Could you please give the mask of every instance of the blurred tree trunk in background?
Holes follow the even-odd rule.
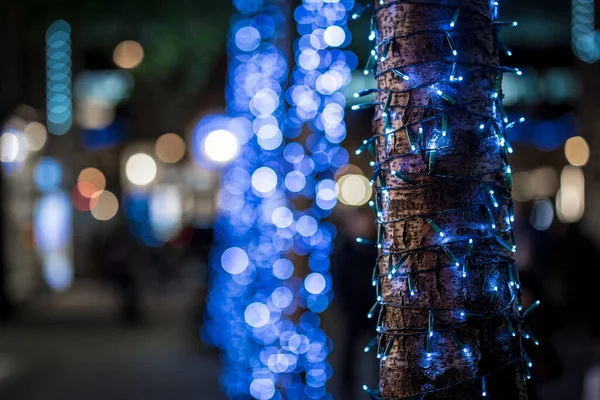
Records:
[[[381,357],[380,387],[371,397],[379,399],[479,399],[486,395],[492,399],[527,399],[520,337],[519,286],[513,259],[511,180],[503,137],[506,124],[503,114],[497,28],[492,19],[494,5],[490,0],[437,0],[409,1],[375,0],[377,63],[374,72],[377,78],[377,107],[373,122],[377,177],[380,236],[378,291],[381,295],[378,352]]]

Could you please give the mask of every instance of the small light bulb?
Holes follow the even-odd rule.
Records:
[[[404,80],[408,81],[410,79],[409,76],[405,75],[403,77]]]
[[[445,233],[443,232],[439,232],[439,236],[441,237],[445,237]]]
[[[458,79],[458,81],[463,81],[463,77],[461,76],[459,76]]]
[[[458,54],[456,50],[452,50],[452,54],[455,56],[457,56],[457,54]]]
[[[512,26],[514,27],[518,26],[518,22],[517,21],[513,21]]]
[[[441,96],[443,93],[442,91],[438,89],[436,92],[437,92],[437,94]]]
[[[361,238],[356,238],[356,242],[361,243],[363,243],[363,239]]]
[[[442,136],[444,136],[445,137],[447,133],[446,131],[442,131]]]
[[[375,32],[373,31],[372,30],[369,36],[369,40],[372,41],[375,39]]]
[[[364,348],[364,352],[367,353],[365,352],[369,352],[370,349],[368,346]]]
[[[367,385],[363,385],[363,390],[366,390],[364,391],[368,390],[368,386]]]
[[[522,117],[520,119],[519,117],[519,122],[522,123],[526,120],[524,119],[526,118]]]
[[[494,286],[493,289],[494,291],[498,291],[498,286]]]
[[[454,21],[453,23],[452,21],[450,24],[450,28],[451,26],[453,28],[455,25]]]
[[[512,54],[513,54],[511,50],[507,50],[506,53],[508,56],[512,56]]]
[[[354,98],[359,98],[360,97],[359,93],[354,93],[353,97],[354,95]]]
[[[350,108],[353,110],[358,110],[359,108],[359,106],[358,105],[354,105]]]
[[[480,124],[479,129],[482,130],[486,127],[485,126],[484,124]]]

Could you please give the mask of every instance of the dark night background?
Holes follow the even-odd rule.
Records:
[[[107,222],[78,203],[78,174],[89,166],[103,172],[107,189],[119,197],[130,189],[124,173],[124,159],[139,149],[154,149],[158,137],[172,131],[188,143],[195,124],[206,115],[225,112],[226,38],[232,7],[229,1],[88,0],[84,1],[5,0],[0,7],[0,113],[4,133],[46,120],[46,29],[59,18],[70,22],[75,113],[73,126],[67,135],[49,135],[39,150],[28,152],[17,168],[5,162],[0,191],[3,210],[0,216],[0,396],[1,400],[78,399],[219,399],[218,352],[201,344],[199,333],[207,290],[208,259],[218,171],[201,171],[188,154],[160,170],[157,179],[163,187],[176,181],[185,213],[172,225],[161,247],[144,236],[143,227],[131,225],[123,205]],[[511,116],[525,116],[527,121],[514,127],[509,138],[516,152],[511,159],[515,182],[517,253],[526,301],[541,300],[543,305],[532,314],[531,325],[542,345],[530,350],[535,366],[531,387],[534,400],[600,399],[600,319],[597,289],[600,276],[600,164],[597,158],[600,147],[600,64],[583,62],[572,52],[572,4],[566,0],[501,0],[501,20],[519,20],[519,25],[502,36],[515,55],[503,61],[524,70],[523,78],[508,77],[504,83],[507,110]],[[331,217],[339,231],[332,265],[336,300],[324,316],[324,326],[336,346],[330,359],[335,372],[328,386],[336,399],[351,400],[341,389],[349,386],[359,399],[362,384],[376,382],[376,361],[360,350],[372,336],[375,325],[364,317],[371,304],[370,269],[375,254],[356,245],[352,238],[373,236],[372,218],[365,207],[338,206]],[[73,200],[72,229],[63,253],[74,271],[72,281],[60,272],[42,272],[42,252],[33,240],[35,211],[41,195],[40,184],[34,177],[36,165],[46,156],[59,161],[63,171],[61,189]],[[370,132],[369,110],[347,114],[348,135],[344,145],[351,153]],[[119,62],[114,49],[125,40],[137,41],[143,49],[142,63],[130,70],[119,68]],[[368,18],[350,23],[354,41],[351,47],[362,64],[369,50],[367,38]],[[347,97],[371,83],[357,70]],[[368,172],[367,159],[351,156],[350,163]],[[101,105],[89,101],[90,91],[107,97]],[[2,161],[12,158],[2,148]]]

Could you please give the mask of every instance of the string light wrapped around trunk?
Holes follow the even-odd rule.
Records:
[[[380,249],[372,280],[378,300],[368,316],[378,317],[377,336],[364,350],[376,348],[381,368],[379,389],[364,388],[371,398],[389,400],[431,398],[469,399],[483,397],[521,399],[527,398],[525,381],[532,365],[520,340],[533,338],[523,319],[519,278],[513,254],[516,250],[513,228],[512,173],[507,157],[513,151],[505,136],[507,130],[525,119],[509,122],[502,103],[501,81],[504,73],[522,74],[519,69],[500,65],[500,53],[512,54],[498,37],[500,27],[515,27],[518,23],[497,21],[498,2],[486,0],[378,0],[353,14],[357,18],[371,10],[371,29],[368,37],[375,41],[364,73],[374,73],[377,86],[364,92],[376,92],[375,102],[356,105],[353,109],[374,108],[373,137],[365,140],[356,153],[370,152],[375,157],[373,180],[376,196],[373,206],[379,226],[378,242],[358,241]]]

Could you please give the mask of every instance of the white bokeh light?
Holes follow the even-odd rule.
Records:
[[[311,273],[305,278],[304,285],[307,291],[312,294],[320,294],[325,290],[326,284],[325,278],[321,274],[317,273]]]
[[[203,151],[208,158],[214,162],[223,163],[230,161],[238,154],[239,146],[236,136],[229,131],[223,129],[219,129],[209,133],[205,138],[203,144]]]
[[[233,275],[235,274],[239,274],[245,271],[248,266],[249,260],[247,255],[245,251],[238,247],[231,247],[224,251],[221,257],[221,265],[224,270]]]
[[[277,207],[273,212],[272,216],[272,220],[273,224],[279,228],[286,228],[290,226],[294,220],[292,211],[286,207]]]
[[[16,160],[19,154],[19,139],[14,133],[6,132],[0,136],[0,162],[12,162]]]
[[[254,302],[249,305],[246,309],[244,315],[246,323],[252,327],[257,328],[265,326],[269,321],[270,317],[270,313],[269,309],[265,304],[258,302]]]
[[[155,161],[150,155],[143,153],[138,153],[131,156],[126,162],[125,171],[127,179],[132,183],[139,186],[144,186],[150,184],[155,178],[157,174],[157,166]]]
[[[277,175],[271,168],[267,167],[259,167],[252,175],[252,187],[258,192],[262,194],[267,194],[271,192],[276,188],[277,184]]]
[[[343,28],[339,26],[333,25],[327,28],[324,33],[324,40],[328,45],[333,47],[337,47],[341,45],[345,42],[346,38],[346,34]]]

